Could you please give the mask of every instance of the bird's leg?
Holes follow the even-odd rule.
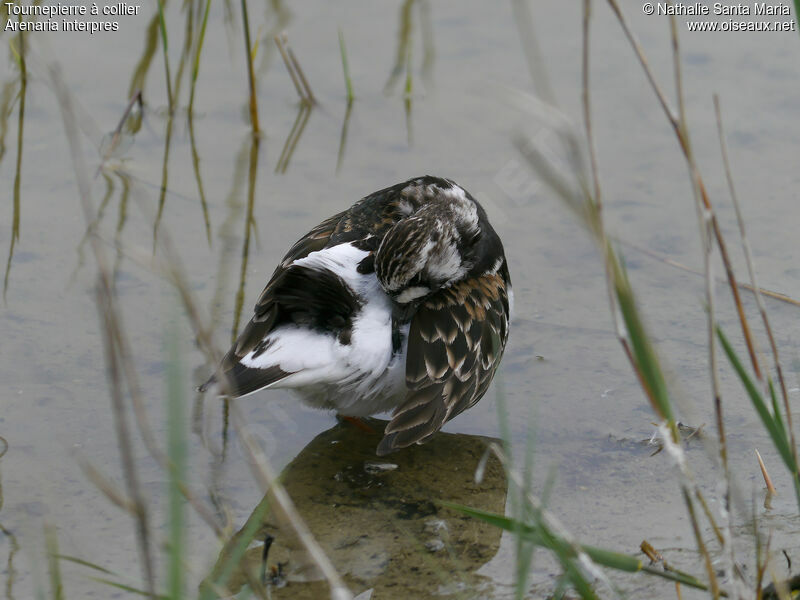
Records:
[[[340,421],[348,422],[359,429],[367,433],[372,434],[377,434],[378,432],[360,418],[358,417],[342,415],[337,413],[336,418]]]

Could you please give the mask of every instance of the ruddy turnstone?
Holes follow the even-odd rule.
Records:
[[[508,335],[512,291],[503,246],[480,204],[465,190],[449,179],[424,176],[375,192],[318,225],[291,247],[257,300],[255,314],[224,358],[217,372],[201,389],[224,377],[226,392],[238,398],[265,388],[294,388],[307,404],[355,417],[392,411],[392,417],[376,450],[379,456],[428,439],[450,419],[476,403],[485,393],[501,360]]]

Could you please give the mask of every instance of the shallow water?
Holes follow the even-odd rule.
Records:
[[[491,438],[444,433],[430,441],[432,446],[413,446],[409,451],[378,460],[373,453],[386,421],[368,420],[372,433],[345,422],[317,435],[283,471],[282,480],[297,509],[337,571],[351,590],[373,589],[375,597],[392,598],[424,597],[438,589],[483,590],[492,585],[491,578],[476,572],[497,553],[501,539],[501,529],[436,504],[438,498],[496,513],[504,511],[507,483],[502,466],[496,458],[487,461],[480,483],[475,481],[473,469],[462,465],[478,464]],[[273,598],[317,598],[326,596],[327,583],[281,511],[271,493],[254,510],[244,527],[225,545],[207,581],[216,581],[236,550],[238,540],[251,522],[259,527],[254,539],[274,538],[268,552]],[[248,572],[259,573],[263,558],[263,544],[249,548],[227,587],[237,593]]]
[[[41,539],[43,522],[57,525],[60,551],[123,574],[125,583],[142,586],[132,520],[88,482],[79,465],[86,459],[124,490],[94,293],[97,274],[50,67],[57,64],[75,109],[104,251],[116,275],[116,288],[154,435],[165,444],[165,337],[172,330],[182,346],[187,407],[192,413],[190,484],[203,501],[228,506],[234,530],[240,527],[263,497],[234,433],[225,425],[222,403],[189,392],[208,372],[174,288],[152,263],[164,254],[157,241],[168,235],[219,349],[226,348],[285,249],[318,222],[374,190],[425,172],[453,178],[483,202],[505,245],[515,291],[516,313],[502,371],[482,402],[447,425],[445,431],[498,438],[497,390],[506,405],[515,455],[522,456],[528,435],[535,436],[535,491],[555,468],[551,508],[566,527],[583,542],[635,553],[645,538],[683,569],[702,574],[675,476],[666,457],[646,446],[654,418],[613,333],[601,262],[585,232],[552,192],[524,168],[511,136],[520,131],[544,145],[551,143],[551,130],[518,107],[513,90],[545,92],[544,72],[563,112],[580,125],[581,3],[536,2],[530,20],[519,4],[470,2],[446,4],[304,3],[287,11],[250,3],[250,27],[257,46],[255,70],[263,138],[255,151],[251,143],[239,5],[212,2],[195,92],[193,136],[186,117],[192,60],[181,61],[189,5],[198,16],[201,3],[168,3],[169,60],[173,79],[180,77],[176,115],[169,123],[162,51],[157,38],[143,87],[145,106],[142,122],[95,178],[105,141],[122,116],[157,13],[147,4],[138,16],[119,17],[119,31],[105,34],[34,33],[27,36],[25,92],[13,50],[20,36],[6,32],[0,86],[2,127],[0,247],[6,250],[0,381],[0,434],[9,444],[0,464],[3,499],[0,524],[14,536],[0,536],[6,597],[25,598],[48,583]],[[745,272],[720,157],[711,94],[720,94],[734,171],[762,286],[800,299],[800,272],[796,263],[796,140],[800,138],[800,40],[797,33],[689,33],[681,29],[684,88],[694,151],[741,277]],[[689,177],[677,143],[622,31],[606,6],[595,3],[592,36],[594,126],[608,229],[619,239],[699,270],[702,260]],[[622,245],[631,279],[668,371],[683,421],[715,434],[708,373],[702,279]],[[774,528],[775,574],[788,575],[780,550],[800,561],[797,511],[788,477],[732,372],[720,360],[731,465],[748,515],[753,497],[762,522]],[[288,393],[271,391],[236,403],[275,468],[285,467],[320,433],[333,426],[333,416],[300,406]],[[674,98],[668,19],[644,16],[636,3],[624,8],[659,81]],[[166,538],[166,477],[136,436],[135,459],[154,528],[155,548]],[[474,594],[500,598],[512,596],[514,542],[504,535],[497,551],[478,572],[489,581]],[[271,36],[284,27],[320,105],[305,116]],[[198,585],[217,559],[221,545],[194,514],[188,528],[192,585]],[[788,368],[797,352],[798,307],[768,300],[773,327]],[[65,597],[108,597],[109,588],[89,580],[90,570],[63,562]],[[714,497],[719,476],[700,441],[693,441],[687,453],[705,492]],[[613,576],[630,597],[675,597],[671,583]],[[530,597],[539,597],[553,589],[558,570],[547,558],[536,555]],[[356,98],[348,120],[336,27],[345,35]],[[762,483],[752,448],[759,448],[780,491],[769,509],[762,508]],[[544,69],[529,73],[520,33],[531,23]],[[727,332],[738,340],[738,329],[726,286],[719,284],[717,310]],[[411,95],[408,100],[400,34],[410,18]],[[754,572],[748,535],[740,515],[741,560]],[[788,369],[792,401],[799,397],[795,369]],[[747,312],[757,323],[755,301],[745,295]],[[430,592],[454,592],[437,578]],[[295,143],[289,135],[306,121]]]

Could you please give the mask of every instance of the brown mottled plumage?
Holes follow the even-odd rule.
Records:
[[[294,387],[307,403],[357,417],[392,410],[392,419],[376,452],[381,455],[428,439],[450,419],[475,404],[484,395],[501,360],[509,329],[511,286],[502,245],[478,202],[451,180],[427,176],[413,179],[367,196],[348,209],[324,221],[291,247],[258,299],[254,315],[224,359],[217,374],[202,388],[224,375],[231,395],[242,396],[266,387]]]

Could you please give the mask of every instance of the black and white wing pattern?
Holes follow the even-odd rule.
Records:
[[[256,357],[267,348],[265,340],[270,332],[284,320],[306,321],[346,318],[352,313],[354,300],[351,293],[339,294],[343,287],[333,274],[315,277],[314,281],[308,281],[309,271],[292,268],[293,262],[325,247],[345,213],[341,212],[325,220],[295,243],[286,254],[257,300],[254,310],[254,315],[222,360],[218,373],[211,377],[199,390],[204,390],[223,375],[228,387],[223,386],[223,391],[235,397],[244,396],[282,379],[291,373],[282,370],[278,365],[260,369],[247,367],[240,362],[247,354]]]
[[[421,443],[439,430],[445,422],[477,403],[486,391],[500,362],[508,336],[510,310],[507,266],[504,261],[498,271],[467,279],[437,292],[423,302],[412,319],[409,333],[406,368],[406,381],[409,391],[407,398],[395,411],[377,451],[380,456],[415,443]]]

